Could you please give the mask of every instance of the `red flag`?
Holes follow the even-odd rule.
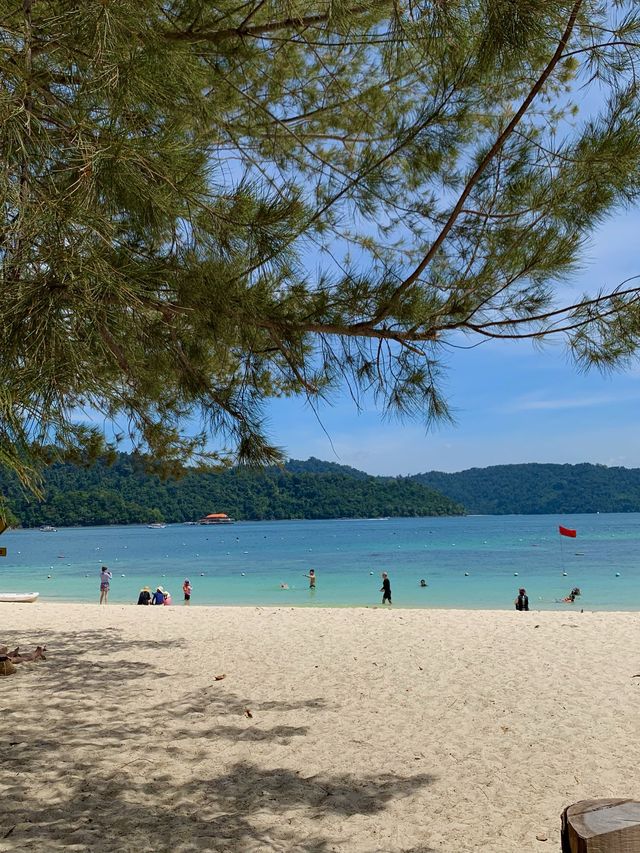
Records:
[[[559,530],[559,534],[567,537],[576,538],[577,534],[577,530],[567,528],[560,525]]]

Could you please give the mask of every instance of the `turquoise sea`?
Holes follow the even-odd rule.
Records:
[[[161,585],[171,591],[175,605],[182,605],[181,582],[188,576],[194,586],[192,604],[354,606],[380,603],[381,570],[389,572],[395,607],[511,608],[519,586],[527,588],[532,609],[555,609],[640,610],[640,513],[558,516],[477,516],[467,517],[258,522],[242,522],[220,527],[169,525],[162,530],[136,526],[59,529],[55,532],[11,530],[1,536],[0,545],[7,548],[7,557],[0,557],[0,592],[39,592],[43,601],[98,601],[100,565],[105,564],[114,572],[109,601],[115,603],[135,603],[140,587]],[[556,602],[576,585],[583,593],[573,606]],[[311,592],[304,574],[313,566],[318,576],[317,590]],[[576,539],[560,537],[557,525],[578,529]],[[428,582],[426,589],[419,586],[421,577]]]

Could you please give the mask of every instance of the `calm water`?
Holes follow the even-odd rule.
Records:
[[[369,520],[245,522],[217,528],[177,525],[155,530],[142,526],[57,529],[55,533],[16,530],[3,534],[0,543],[7,548],[7,557],[0,559],[0,592],[39,591],[43,600],[98,601],[100,566],[104,563],[114,572],[109,601],[135,603],[140,587],[162,585],[172,592],[174,604],[181,604],[182,579],[189,577],[194,587],[192,604],[369,605],[380,603],[380,571],[387,570],[391,579],[394,605],[414,607],[511,608],[519,586],[526,586],[532,608],[556,609],[569,606],[554,602],[578,585],[584,593],[573,608],[621,610],[640,610],[640,514],[602,514],[569,516],[519,516]],[[310,591],[304,574],[313,566],[318,574],[318,589]],[[558,536],[558,523],[578,530],[576,540]],[[419,578],[426,578],[429,587],[420,589]]]

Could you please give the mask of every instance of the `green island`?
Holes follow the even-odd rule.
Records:
[[[467,513],[499,515],[504,514],[608,513],[640,511],[640,468],[609,467],[599,464],[554,464],[526,463],[474,468],[454,473],[431,472],[414,475],[413,480],[441,492],[451,499],[463,504]]]
[[[406,477],[373,476],[354,468],[312,458],[306,461],[290,460],[283,466],[263,469],[237,468],[214,472],[184,470],[181,476],[162,477],[149,471],[144,459],[131,454],[119,453],[113,461],[102,459],[90,467],[60,462],[45,468],[41,501],[23,489],[15,475],[0,471],[0,486],[6,502],[10,524],[29,528],[42,525],[71,526],[194,521],[210,511],[223,511],[236,520],[314,519],[376,517],[454,516],[464,514],[538,514],[640,511],[640,469],[612,468],[601,465],[522,464],[475,468],[455,473],[429,472]]]
[[[43,501],[22,489],[16,477],[0,469],[0,486],[5,497],[10,524],[31,527],[47,524],[61,526],[149,523],[159,521],[169,523],[194,521],[209,512],[222,511],[237,520],[256,520],[459,515],[465,512],[461,505],[411,478],[375,477],[344,466],[312,460],[263,469],[235,468],[218,472],[183,472],[183,476],[163,478],[148,471],[143,459],[127,454],[118,454],[111,465],[102,459],[90,467],[59,463],[47,467],[43,473]]]

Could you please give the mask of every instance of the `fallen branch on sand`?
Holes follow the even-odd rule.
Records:
[[[34,652],[21,654],[19,647],[10,652],[8,652],[6,656],[15,664],[16,663],[31,662],[39,660],[46,660],[46,656],[44,653],[46,650],[46,646],[37,646]]]
[[[46,646],[37,646],[34,652],[21,654],[18,646],[12,651],[8,651],[8,646],[0,646],[0,676],[12,675],[16,672],[15,664],[27,662],[32,662],[40,660],[46,660]]]

